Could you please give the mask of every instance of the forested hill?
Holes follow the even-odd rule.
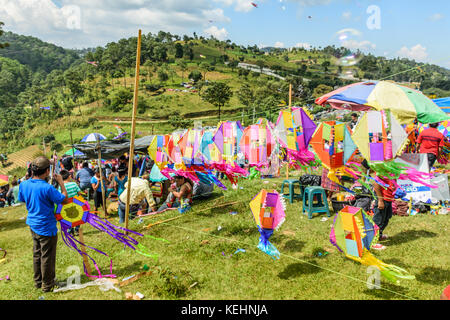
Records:
[[[174,35],[168,32],[162,32],[143,34],[142,39],[138,113],[147,121],[159,121],[166,126],[158,125],[158,132],[163,133],[188,125],[193,118],[200,117],[210,125],[217,125],[216,112],[219,105],[228,118],[246,117],[249,122],[255,117],[264,117],[276,122],[276,110],[288,102],[289,83],[293,86],[292,104],[308,106],[313,114],[324,108],[313,104],[316,98],[339,87],[366,79],[374,80],[381,79],[391,80],[420,89],[424,94],[439,97],[450,96],[450,70],[431,64],[419,63],[406,59],[388,59],[358,52],[358,63],[349,67],[336,62],[349,54],[348,49],[331,46],[306,49],[302,48],[282,49],[239,45],[230,40],[220,41],[212,37]],[[35,38],[6,32],[2,35],[0,23],[0,44],[9,43],[5,48],[0,48],[0,150],[13,150],[40,143],[49,130],[68,132],[68,128],[59,122],[57,128],[51,126],[52,122],[62,121],[63,116],[71,115],[75,124],[85,116],[90,116],[82,125],[87,129],[100,130],[100,126],[93,123],[99,119],[108,120],[130,116],[133,93],[132,88],[135,69],[136,37],[118,40],[94,49],[68,50]],[[216,93],[212,94],[215,85],[221,85],[228,98],[221,105],[217,100],[221,95]],[[59,142],[68,144],[67,133]]]
[[[80,60],[80,57],[77,51],[65,49],[56,45],[45,42],[35,37],[20,35],[10,32],[5,32],[0,38],[0,43],[9,43],[9,46],[0,50],[0,56],[16,60],[22,64],[30,67],[33,72],[40,71],[47,73],[57,69],[63,70],[67,69],[75,62]]]

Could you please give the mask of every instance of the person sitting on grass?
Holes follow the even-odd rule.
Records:
[[[179,212],[184,212],[189,209],[192,204],[193,190],[194,190],[193,183],[188,179],[182,176],[178,175],[174,177],[175,184],[170,187],[169,190],[170,193],[166,200],[163,204],[158,210],[159,213],[170,208],[176,208],[181,207]]]
[[[7,195],[7,192],[6,192],[4,187],[0,187],[0,208],[1,208],[5,207]]]
[[[46,157],[42,156],[37,158],[32,162],[31,167],[33,177],[19,184],[18,201],[25,202],[28,213],[26,223],[30,228],[33,241],[33,257],[34,279],[35,287],[45,292],[49,292],[61,285],[55,279],[57,239],[57,221],[54,214],[55,205],[64,204],[69,203],[67,191],[61,175],[57,174],[54,177],[61,189],[61,193],[47,182],[50,174],[50,162]]]
[[[73,181],[72,182],[71,174],[70,172],[64,169],[59,172],[63,179],[66,190],[67,190],[68,198],[72,198],[76,196],[81,196],[82,192],[77,183]],[[68,231],[73,235],[78,235],[80,226],[78,226],[74,228],[70,228]],[[61,187],[57,190],[61,191]]]

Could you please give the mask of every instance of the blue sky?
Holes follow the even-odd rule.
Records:
[[[252,7],[251,1],[243,0],[57,0],[0,0],[0,18],[5,24],[4,29],[23,34],[31,35],[67,48],[77,48],[101,46],[124,37],[135,36],[140,27],[144,33],[165,30],[179,35],[195,33],[206,36],[213,35],[222,40],[229,39],[236,44],[280,47],[342,45],[389,58],[406,57],[419,61],[433,63],[450,68],[450,42],[448,36],[450,29],[450,1],[440,0],[419,1],[413,0],[253,0],[259,8]],[[339,40],[337,33],[344,29],[349,29],[346,40]],[[378,23],[380,28],[368,28],[367,20]],[[379,20],[373,19],[373,14],[379,11]],[[367,13],[369,7],[376,9]]]

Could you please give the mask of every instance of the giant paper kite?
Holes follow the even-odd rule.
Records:
[[[275,150],[276,142],[274,138],[268,125],[264,124],[255,124],[245,128],[243,134],[240,144],[240,148],[243,153],[248,161],[249,165],[263,166],[267,166],[272,154]]]
[[[290,161],[294,163],[298,161],[303,165],[310,163],[314,160],[314,156],[308,149],[308,145],[314,132],[316,129],[316,125],[302,108],[292,108],[291,111],[288,109],[280,111],[275,130],[275,134],[279,142],[287,151],[287,155]]]
[[[108,234],[115,239],[139,253],[151,257],[156,258],[156,255],[149,254],[146,248],[126,233],[131,233],[142,237],[143,235],[134,231],[119,227],[112,224],[106,220],[103,220],[94,214],[90,213],[89,203],[81,197],[77,196],[69,199],[71,201],[67,204],[55,206],[55,214],[56,220],[60,222],[62,239],[68,247],[76,251],[81,255],[87,256],[93,263],[98,273],[98,276],[88,274],[86,265],[83,262],[85,274],[89,277],[97,278],[108,277],[116,277],[112,273],[112,260],[110,260],[110,270],[111,274],[106,275],[102,275],[98,266],[94,259],[79,249],[77,244],[91,249],[103,255],[108,256],[107,254],[95,248],[86,245],[80,242],[68,232],[69,229],[83,224],[88,223],[96,229],[100,231]],[[127,232],[123,234],[121,231]]]
[[[330,235],[330,242],[346,255],[346,257],[368,266],[374,266],[378,267],[382,275],[391,282],[398,282],[398,279],[416,279],[411,275],[405,270],[396,266],[387,264],[379,260],[372,255],[370,251],[373,244],[377,243],[379,235],[379,229],[368,214],[363,209],[354,207],[346,206],[336,215],[333,224]]]
[[[152,158],[159,169],[163,169],[167,164],[169,160],[169,157],[167,153],[167,146],[168,144],[170,139],[170,135],[156,135],[152,140],[148,148],[148,153],[151,158]]]
[[[356,126],[352,135],[352,139],[362,155],[369,163],[378,163],[392,160],[397,156],[401,155],[408,142],[408,136],[405,131],[394,116],[389,110],[382,110],[380,111],[369,111],[364,114]]]
[[[221,154],[222,154],[223,162],[229,164],[233,164],[236,160],[240,148],[239,146],[244,130],[240,122],[241,121],[227,121],[221,123],[218,128],[212,140],[213,140]]]
[[[250,208],[260,233],[258,248],[270,256],[274,259],[279,259],[280,255],[279,251],[269,242],[269,239],[275,230],[279,228],[283,223],[285,219],[285,210],[286,206],[283,197],[278,192],[274,190],[271,192],[263,189],[253,199],[250,203]]]

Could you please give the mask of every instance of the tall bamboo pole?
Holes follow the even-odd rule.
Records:
[[[140,70],[141,43],[141,30],[139,30],[137,47],[136,64],[135,78],[134,97],[133,104],[132,121],[131,136],[129,156],[128,172],[127,191],[127,197],[125,217],[125,228],[128,229],[129,213],[130,206],[131,186],[132,171],[134,159],[134,147],[136,124],[136,118],[138,99],[139,76]]]
[[[289,87],[289,110],[291,113],[292,109],[292,84],[290,84]],[[286,167],[286,179],[289,179],[289,159]]]

